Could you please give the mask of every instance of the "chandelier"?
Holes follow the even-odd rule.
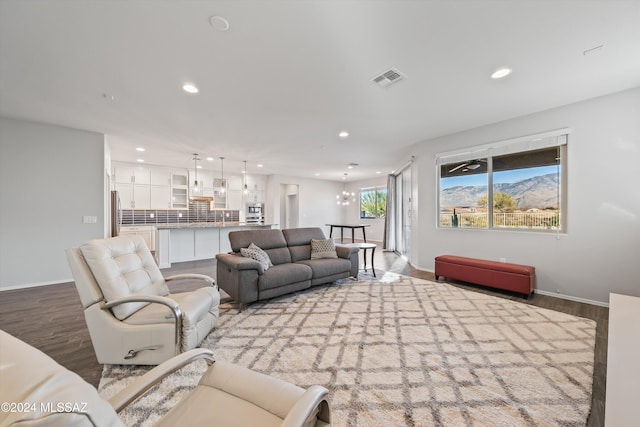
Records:
[[[345,183],[345,188],[342,192],[342,194],[340,194],[336,195],[337,203],[339,205],[345,206],[350,204],[351,202],[355,203],[356,199],[355,198],[355,193],[346,191],[346,185]],[[345,181],[347,177],[347,173],[344,173],[343,181],[344,179]]]

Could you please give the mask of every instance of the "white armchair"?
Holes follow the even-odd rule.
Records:
[[[212,278],[201,274],[182,274],[164,278],[142,238],[132,235],[90,241],[79,247],[67,249],[66,254],[84,310],[85,317],[98,362],[105,364],[123,364],[156,365],[180,353],[197,347],[212,329],[217,321],[220,296]],[[166,283],[178,279],[200,280],[209,285],[191,292],[170,294]]]
[[[15,425],[36,427],[51,426],[107,426],[112,427],[125,425],[117,414],[165,377],[195,360],[204,359],[211,365],[193,391],[187,395],[155,424],[155,426],[203,426],[207,425],[223,427],[237,426],[286,427],[328,427],[330,422],[330,410],[327,400],[328,392],[325,388],[315,385],[306,390],[278,379],[225,362],[213,362],[212,351],[204,349],[194,349],[166,361],[134,381],[107,401],[99,396],[96,389],[37,349],[0,330],[0,382],[0,401],[10,404],[0,412],[0,425],[5,426]]]

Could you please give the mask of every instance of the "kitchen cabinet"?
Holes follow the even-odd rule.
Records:
[[[113,173],[116,183],[126,183],[148,185],[150,184],[151,171],[149,167],[125,164],[119,164],[114,167]]]
[[[147,185],[140,185],[116,183],[115,188],[119,195],[122,209],[150,209],[150,187]]]
[[[150,186],[150,205],[152,209],[163,209],[172,208],[170,187],[168,186]],[[167,183],[169,180],[168,175],[167,177]]]
[[[171,187],[171,208],[188,208],[188,190],[186,187],[182,188],[178,187]]]
[[[156,251],[156,228],[153,226],[121,226],[119,233],[120,236],[127,235],[137,235],[142,237],[150,251]]]
[[[188,208],[188,169],[182,169],[157,166],[142,166],[134,164],[114,162],[113,173],[114,189],[119,192],[122,208],[127,209],[149,209]]]
[[[188,187],[189,179],[187,170],[171,170],[171,185],[170,189],[171,195],[171,208],[188,208]]]
[[[188,185],[188,173],[186,170],[182,171],[171,170],[171,186],[174,187],[185,187],[185,189]]]
[[[143,185],[133,184],[133,196],[132,194],[133,201],[133,208],[138,209],[151,209],[150,194],[151,194],[149,185]]]
[[[171,186],[171,171],[169,168],[159,167],[150,167],[150,184],[153,186],[162,186],[167,188]]]

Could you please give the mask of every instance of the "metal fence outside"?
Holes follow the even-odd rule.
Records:
[[[558,211],[537,211],[535,212],[493,212],[493,228],[508,228],[550,230],[557,230],[560,224]],[[458,219],[458,228],[488,228],[488,212],[463,212],[456,214]],[[453,214],[448,212],[446,213],[440,213],[440,227],[453,227]]]

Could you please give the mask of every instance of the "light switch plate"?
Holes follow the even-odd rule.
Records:
[[[97,216],[83,216],[83,223],[86,224],[96,224],[97,222]]]

